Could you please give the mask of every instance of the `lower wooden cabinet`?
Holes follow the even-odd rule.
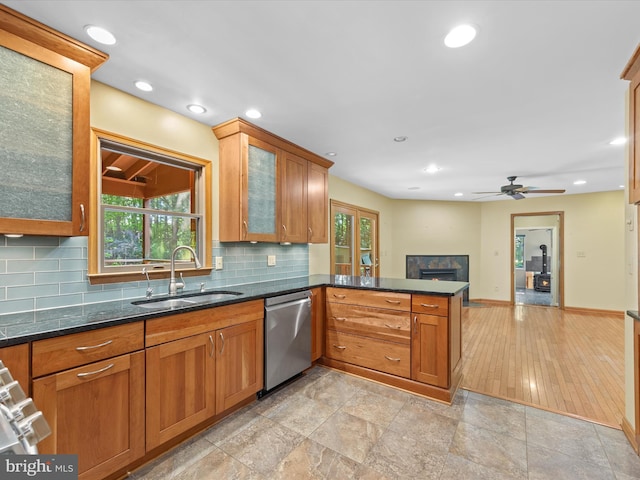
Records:
[[[125,467],[144,455],[145,451],[144,422],[144,378],[145,364],[144,351],[123,355],[33,380],[33,399],[51,427],[52,434],[37,445],[41,454],[78,454],[79,480],[102,479],[114,472]]]
[[[216,330],[216,413],[220,413],[253,396],[263,388],[263,321],[256,320]]]
[[[0,348],[0,361],[2,361],[5,367],[8,368],[14,380],[17,380],[27,396],[31,396],[30,391],[30,377],[29,370],[30,360],[29,362],[30,353],[29,344],[22,344],[8,347]]]
[[[412,353],[411,378],[418,381],[446,388],[449,382],[448,342],[447,327],[449,318],[431,315],[415,314],[413,318]]]
[[[314,362],[323,356],[325,350],[324,346],[325,334],[325,297],[323,288],[314,288],[311,290],[312,296],[312,318],[311,341],[311,361]]]
[[[146,440],[147,450],[151,450],[215,415],[215,331],[177,340],[146,349]]]

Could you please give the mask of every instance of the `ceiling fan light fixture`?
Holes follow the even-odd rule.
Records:
[[[88,36],[97,42],[106,45],[113,45],[116,43],[116,39],[114,35],[109,31],[105,28],[93,25],[85,25],[84,29]]]
[[[409,138],[406,136],[395,136],[393,140],[398,143],[400,143],[404,142]]]
[[[466,45],[473,41],[476,36],[477,32],[477,28],[472,25],[468,24],[463,24],[455,27],[447,34],[444,40],[445,45],[450,48],[458,48]]]

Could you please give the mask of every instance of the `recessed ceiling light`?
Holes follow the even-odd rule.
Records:
[[[406,136],[397,136],[392,139],[396,142],[404,142],[409,138]]]
[[[431,174],[433,174],[441,170],[441,168],[434,164],[432,164],[424,169],[425,172]]]
[[[462,192],[458,192],[454,194],[455,197],[459,197],[463,196],[463,193]]]
[[[145,81],[141,80],[137,80],[139,81],[134,82],[134,84],[138,89],[142,91],[149,92],[153,90],[153,86],[149,83]]]
[[[457,48],[466,45],[472,41],[476,37],[477,30],[473,25],[464,24],[456,27],[451,30],[447,35],[444,40],[445,45],[450,48]]]
[[[187,105],[187,109],[191,112],[197,114],[202,114],[206,112],[206,108],[200,105],[196,104],[189,104],[191,105]]]
[[[418,190],[421,188],[419,187],[415,186],[413,187],[409,187],[408,190]]]
[[[610,145],[622,145],[626,144],[627,140],[627,138],[625,137],[617,137],[609,142]]]
[[[110,32],[102,27],[91,25],[87,25],[84,27],[87,34],[94,40],[102,44],[108,45],[112,45],[116,43],[116,39],[114,35]]]
[[[572,183],[575,185],[582,185],[588,183],[584,180],[577,180]]]
[[[245,112],[245,115],[250,118],[255,119],[261,118],[262,115],[261,112],[256,109],[250,109]]]
[[[114,165],[108,165],[110,166],[106,166],[106,170],[118,172],[120,172],[123,170],[119,167]]]
[[[330,156],[332,157],[337,155],[337,153],[335,152],[329,152],[325,153],[326,156]]]
[[[625,185],[619,185],[619,188],[625,188]]]

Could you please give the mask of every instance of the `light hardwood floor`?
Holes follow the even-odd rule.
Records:
[[[567,312],[556,308],[524,305],[508,306],[487,305],[480,307],[464,307],[463,320],[463,388],[473,391],[589,420],[619,429],[624,410],[624,318],[611,315]]]

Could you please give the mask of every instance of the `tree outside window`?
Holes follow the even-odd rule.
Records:
[[[525,235],[516,235],[515,242],[515,256],[514,263],[516,268],[524,268],[524,251]]]

